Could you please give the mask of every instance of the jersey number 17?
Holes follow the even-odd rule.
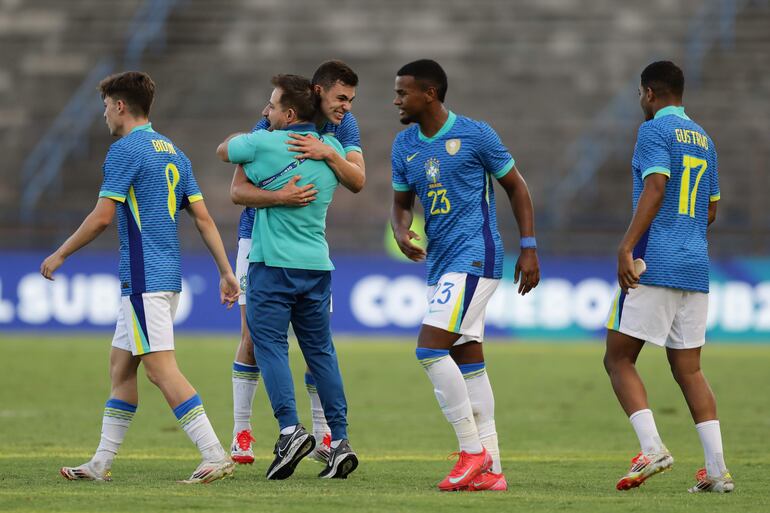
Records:
[[[688,215],[695,218],[695,205],[699,183],[708,166],[707,161],[690,155],[683,155],[683,172],[681,178],[678,213],[682,215]],[[691,169],[698,169],[694,184],[690,192],[690,185]]]

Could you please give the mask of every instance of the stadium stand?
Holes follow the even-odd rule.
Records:
[[[136,62],[155,78],[159,91],[152,121],[187,153],[224,237],[234,240],[239,209],[228,202],[230,170],[215,161],[214,148],[229,133],[251,128],[269,93],[269,76],[280,71],[310,74],[319,62],[332,57],[347,60],[362,79],[353,109],[361,127],[368,179],[366,190],[356,196],[339,190],[329,216],[329,240],[334,251],[380,251],[390,204],[390,143],[400,127],[392,101],[393,74],[404,62],[422,57],[436,58],[449,72],[448,106],[457,112],[490,122],[508,145],[530,185],[536,205],[540,243],[545,253],[612,254],[630,216],[630,158],[640,114],[634,89],[641,69],[653,58],[670,58],[685,65],[685,73],[700,78],[688,84],[684,101],[690,113],[714,137],[720,156],[723,197],[715,253],[750,255],[770,250],[770,221],[765,208],[770,152],[766,136],[770,121],[770,77],[767,73],[770,14],[769,2],[715,0],[701,31],[720,35],[699,41],[691,35],[705,2],[665,0],[642,2],[523,0],[518,2],[441,0],[405,1],[300,0],[288,3],[275,0],[190,0],[178,2],[127,0],[0,0],[0,144],[5,160],[0,179],[0,247],[49,247],[66,235],[94,203],[101,176],[101,163],[110,139],[102,125],[97,93],[92,93],[98,109],[52,179],[32,206],[33,216],[24,218],[22,169],[30,154],[95,66],[107,58],[120,69],[138,29],[131,23],[142,9],[149,9],[146,21],[162,18],[162,26]],[[497,201],[507,248],[515,248],[515,224],[504,201]],[[615,100],[623,104],[597,126],[597,118]],[[575,180],[576,161],[590,160],[580,180]],[[192,247],[200,243],[188,232],[183,238]],[[115,243],[108,236],[99,242],[105,247]],[[606,147],[593,157],[597,142]]]

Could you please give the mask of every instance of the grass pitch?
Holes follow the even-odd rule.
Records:
[[[439,493],[434,486],[455,462],[445,457],[457,447],[453,433],[439,411],[428,380],[415,360],[413,341],[337,340],[348,399],[351,443],[361,459],[360,468],[345,481],[316,479],[321,466],[305,460],[291,479],[273,483],[263,478],[278,431],[261,383],[257,392],[253,420],[257,460],[253,466],[238,467],[234,478],[207,486],[183,486],[174,481],[188,476],[198,463],[197,453],[158,392],[145,378],[140,381],[140,407],[113,469],[112,483],[67,482],[58,475],[59,466],[80,464],[88,459],[98,443],[103,404],[108,396],[108,359],[110,336],[60,337],[0,336],[0,511],[270,511],[281,512],[456,511],[482,508],[486,511],[653,512],[770,511],[768,435],[770,428],[767,393],[770,388],[770,346],[709,345],[704,352],[704,368],[717,395],[728,465],[736,481],[736,492],[726,495],[691,495],[685,492],[704,457],[685,403],[668,370],[664,352],[651,346],[643,351],[640,364],[660,432],[677,460],[672,471],[655,477],[639,489],[618,493],[613,486],[639,448],[632,430],[615,399],[601,363],[602,344],[488,343],[485,348],[488,370],[496,395],[496,417],[504,469],[510,488],[507,493]],[[231,362],[237,342],[236,336],[199,337],[180,336],[176,342],[180,366],[202,396],[209,417],[226,448],[231,440]],[[303,365],[299,351],[292,352],[301,420],[310,425],[309,408],[302,381]]]

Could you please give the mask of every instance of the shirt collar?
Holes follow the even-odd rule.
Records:
[[[684,106],[674,106],[670,105],[661,109],[656,112],[654,119],[669,115],[675,115],[683,119],[689,120],[690,119],[685,113]]]
[[[137,126],[132,129],[129,133],[130,134],[139,131],[144,131],[155,132],[152,128],[152,124],[153,123],[149,122],[146,124]]]
[[[431,137],[426,137],[418,127],[418,136],[421,141],[430,143],[439,138],[448,132],[452,128],[454,123],[456,119],[456,115],[450,110],[446,121],[439,131],[435,135]]]
[[[317,132],[317,127],[312,123],[308,123],[302,122],[304,123],[298,123],[292,124],[287,126],[286,129],[295,132]]]

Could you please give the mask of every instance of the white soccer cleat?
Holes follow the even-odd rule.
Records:
[[[331,433],[326,433],[322,440],[308,456],[308,458],[325,465],[328,463],[331,451]]]
[[[709,477],[705,468],[701,468],[696,474],[697,483],[692,487],[688,489],[688,492],[693,493],[711,492],[716,493],[728,493],[734,491],[734,482],[729,471],[725,471],[720,477],[716,478]]]
[[[71,481],[78,480],[101,481],[111,481],[111,469],[106,469],[101,472],[95,468],[91,461],[88,462],[77,467],[62,467],[60,470],[60,474],[66,479]]]
[[[669,451],[664,446],[661,451],[662,452],[645,454],[641,452],[632,459],[632,464],[630,470],[617,482],[616,486],[617,490],[623,491],[640,486],[649,478],[672,467],[674,460]]]
[[[231,447],[231,457],[233,461],[239,464],[253,464],[254,460],[254,453],[252,447],[252,443],[254,440],[251,430],[242,430],[235,435]]]
[[[202,462],[188,479],[178,482],[185,484],[207,484],[217,480],[226,478],[233,474],[235,463],[229,459],[226,458],[216,462]]]

